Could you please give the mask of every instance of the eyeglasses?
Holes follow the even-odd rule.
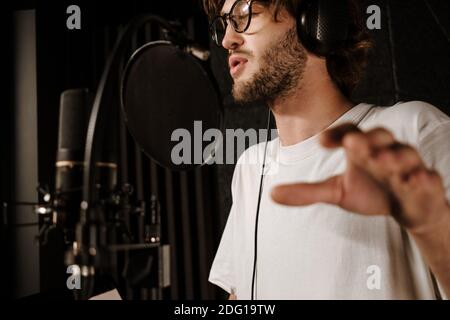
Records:
[[[210,30],[212,38],[216,45],[221,46],[223,39],[224,39],[228,23],[229,20],[232,27],[237,33],[241,33],[245,32],[249,28],[251,20],[252,12],[252,4],[255,0],[237,0],[233,5],[230,10],[230,12],[223,15],[219,15],[215,17],[210,25]]]

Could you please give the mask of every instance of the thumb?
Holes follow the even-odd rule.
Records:
[[[315,183],[304,183],[281,185],[272,189],[271,196],[274,201],[280,204],[292,206],[299,206],[308,205],[316,203],[326,203],[338,205],[340,201],[342,192],[341,181],[341,176],[335,176],[321,182]]]

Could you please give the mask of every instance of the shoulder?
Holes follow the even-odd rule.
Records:
[[[241,183],[248,179],[252,179],[255,181],[258,181],[252,178],[261,174],[261,170],[264,158],[266,152],[266,164],[272,161],[271,156],[274,146],[278,140],[278,138],[274,138],[274,139],[268,142],[266,151],[266,142],[262,142],[253,145],[246,149],[239,157],[235,166],[232,181],[232,187],[236,188],[235,187]]]
[[[251,146],[248,148],[240,155],[236,164],[238,166],[245,165],[249,165],[262,164],[263,157],[264,151],[266,144],[266,142],[261,142]],[[269,144],[271,143],[270,141]]]
[[[392,131],[397,138],[401,140],[405,140],[410,143],[416,143],[440,126],[446,124],[450,124],[450,118],[443,112],[436,107],[426,102],[420,101],[411,101],[409,102],[402,102],[390,107],[374,107],[366,123],[367,127],[384,127]]]
[[[426,102],[420,101],[410,101],[408,102],[401,102],[389,107],[376,107],[375,112],[378,116],[386,118],[392,118],[396,120],[403,120],[402,122],[404,123],[409,120],[409,121],[428,120],[443,120],[448,119],[448,116],[436,107]]]

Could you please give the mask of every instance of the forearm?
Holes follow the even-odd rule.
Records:
[[[409,231],[418,246],[426,262],[436,277],[448,298],[450,298],[450,207],[447,207],[445,212],[441,221],[437,222],[435,226],[422,230]]]

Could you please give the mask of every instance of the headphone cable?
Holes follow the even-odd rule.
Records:
[[[263,160],[261,176],[260,177],[260,181],[258,199],[257,206],[255,223],[254,242],[254,255],[253,266],[252,279],[251,296],[251,300],[254,300],[255,284],[256,273],[257,255],[257,243],[258,229],[259,213],[262,194],[263,181],[264,177],[265,164],[266,160],[267,148],[269,140],[269,134],[271,119],[271,112],[269,108],[267,123],[267,135],[265,144]]]

